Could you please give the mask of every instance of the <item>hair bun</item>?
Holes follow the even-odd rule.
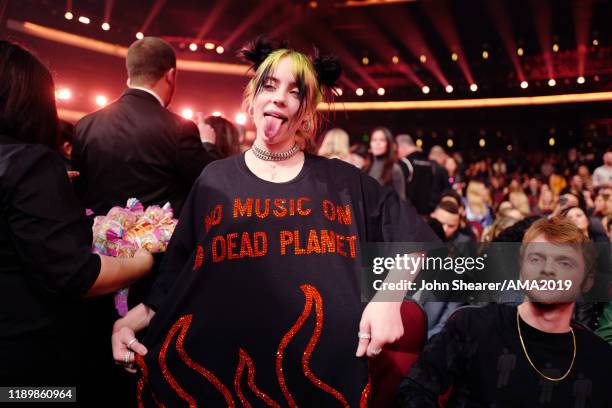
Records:
[[[313,64],[317,73],[320,84],[331,89],[337,86],[337,82],[343,72],[339,61],[337,57],[333,55],[326,55],[322,56],[316,51],[315,57],[313,60]]]
[[[276,49],[273,44],[263,37],[259,37],[254,40],[246,44],[239,52],[239,56],[246,61],[251,63],[250,69],[256,71],[260,65],[268,56],[271,53]]]

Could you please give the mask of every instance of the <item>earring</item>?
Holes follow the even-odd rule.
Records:
[[[310,122],[308,121],[306,121],[303,126],[302,128],[304,132],[309,132],[310,128]]]

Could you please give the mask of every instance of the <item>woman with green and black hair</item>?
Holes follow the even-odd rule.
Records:
[[[318,125],[317,105],[327,97],[341,73],[336,59],[320,57],[313,59],[291,49],[276,49],[259,40],[242,52],[253,64],[254,74],[245,91],[244,104],[256,127],[257,136],[251,151],[210,164],[194,185],[162,265],[160,276],[148,300],[116,322],[112,341],[115,360],[135,372],[134,361],[141,373],[138,399],[146,405],[202,402],[212,406],[256,405],[281,406],[365,406],[369,393],[366,355],[374,358],[384,345],[395,341],[403,334],[399,301],[362,303],[358,268],[361,262],[360,244],[365,241],[424,241],[437,239],[414,211],[389,190],[383,190],[377,182],[349,164],[307,154]],[[138,340],[134,334],[148,326],[146,337]]]

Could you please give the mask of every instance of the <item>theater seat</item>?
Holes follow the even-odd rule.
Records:
[[[387,408],[396,406],[397,391],[402,378],[417,359],[424,345],[427,335],[427,326],[425,314],[418,303],[411,301],[405,301],[401,307],[401,315],[404,328],[404,334],[398,341],[390,345],[385,346],[378,356],[369,360],[369,366],[370,378],[372,386],[370,406],[374,408]]]

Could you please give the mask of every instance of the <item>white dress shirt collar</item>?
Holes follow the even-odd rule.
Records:
[[[162,107],[165,107],[165,105],[162,99],[153,91],[147,88],[138,86],[129,86],[130,89],[136,89],[141,90],[148,93],[154,97],[155,97]]]

